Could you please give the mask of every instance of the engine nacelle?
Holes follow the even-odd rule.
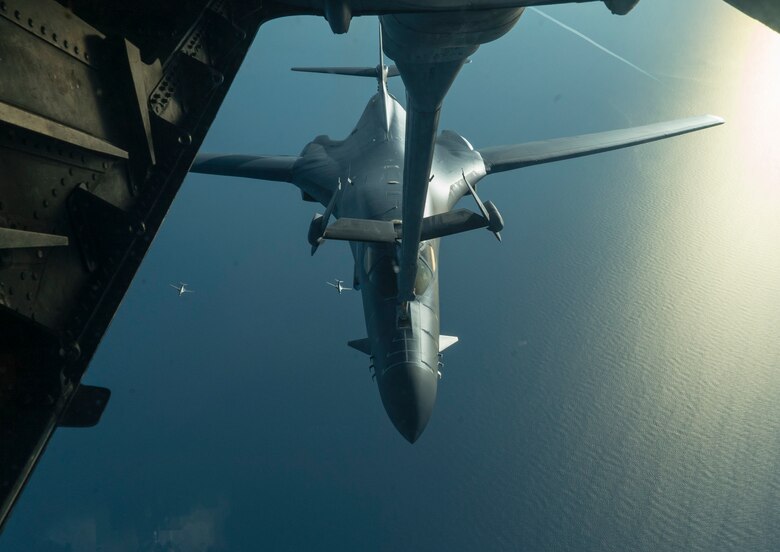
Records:
[[[334,34],[345,34],[349,29],[352,17],[351,9],[349,3],[345,0],[325,0],[324,5],[324,14]]]
[[[315,250],[322,243],[323,229],[323,215],[316,212],[310,224],[307,238],[309,243]]]
[[[499,212],[497,208],[492,202],[493,201],[487,200],[484,204],[486,210],[488,214],[488,230],[494,233],[500,232],[504,227],[504,223],[503,218]]]

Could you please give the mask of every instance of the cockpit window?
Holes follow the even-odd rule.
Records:
[[[418,257],[417,268],[417,273],[415,281],[415,294],[419,296],[425,293],[433,280],[436,267],[435,253],[430,243],[422,243],[420,249],[420,253]]]
[[[393,297],[397,295],[397,275],[394,262],[393,249],[373,246],[366,246],[363,252],[363,273],[367,275],[368,282],[379,291],[383,297]],[[424,242],[420,247],[417,264],[417,272],[414,289],[416,295],[422,295],[426,292],[434,278],[437,266],[434,249],[430,243]]]
[[[436,264],[436,260],[435,253],[433,246],[428,242],[424,242],[421,246],[420,251],[420,256],[426,263],[433,273],[435,273],[437,268]]]

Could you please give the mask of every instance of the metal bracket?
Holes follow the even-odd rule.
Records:
[[[68,237],[64,236],[27,231],[0,227],[0,250],[6,249],[68,246]]]
[[[495,236],[500,243],[501,239],[500,230],[502,230],[504,226],[502,217],[493,203],[489,201],[483,204],[477,193],[475,188],[467,179],[463,170],[462,171],[462,176],[472,196],[473,196],[482,215],[488,222],[488,228]]]
[[[397,329],[412,329],[411,311],[410,306],[408,301],[402,301],[397,307],[396,325]]]
[[[80,147],[93,152],[121,159],[128,159],[128,152],[102,139],[75,128],[57,122],[37,114],[0,101],[0,121],[21,128],[27,129],[33,132],[62,142]]]
[[[58,421],[57,426],[62,427],[83,428],[96,426],[99,421],[107,404],[111,394],[110,390],[106,388],[86,385],[80,385],[74,394],[67,408]]]
[[[324,235],[328,227],[328,223],[338,200],[342,192],[342,185],[341,180],[339,177],[337,187],[328,204],[324,215],[315,214],[310,225],[308,233],[308,240],[311,246],[311,255],[313,255],[324,240]]]
[[[73,190],[68,200],[68,205],[76,239],[81,251],[86,270],[93,273],[101,263],[111,259],[113,253],[126,250],[133,238],[145,234],[145,224],[135,217],[89,191],[84,183]]]

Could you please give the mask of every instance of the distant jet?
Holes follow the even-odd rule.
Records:
[[[339,294],[341,294],[343,290],[344,291],[350,291],[354,290],[352,288],[344,287],[343,285],[343,281],[341,280],[335,279],[334,282],[326,282],[326,284],[333,287],[337,289]]]
[[[319,135],[297,156],[263,156],[224,154],[198,154],[190,171],[292,183],[301,190],[303,199],[324,205],[324,214],[315,214],[307,233],[313,254],[326,239],[348,241],[354,258],[354,289],[361,289],[367,336],[347,343],[370,358],[382,402],[393,425],[410,442],[415,442],[426,427],[435,404],[443,351],[458,340],[439,332],[439,244],[441,237],[485,227],[498,238],[504,222],[494,203],[480,199],[476,184],[489,175],[540,164],[606,152],[668,138],[724,123],[721,118],[707,115],[617,130],[510,145],[474,148],[464,137],[452,131],[438,132],[439,108],[460,67],[481,43],[498,38],[514,24],[522,11],[489,10],[476,17],[470,12],[448,12],[429,17],[404,14],[382,17],[379,65],[373,68],[350,67],[298,68],[305,71],[376,78],[378,91],[368,103],[354,130],[342,141]],[[387,91],[387,78],[400,74],[406,87],[407,110]],[[455,207],[464,196],[471,196],[477,211]],[[385,66],[382,51],[394,57],[396,66]],[[475,97],[474,110],[482,107]]]
[[[178,291],[178,295],[181,296],[186,293],[194,293],[194,291],[189,289],[185,289],[188,284],[181,282],[180,282],[178,286],[174,284],[168,284],[172,287]]]

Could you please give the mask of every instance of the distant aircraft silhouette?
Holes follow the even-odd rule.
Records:
[[[326,284],[333,287],[337,289],[338,293],[341,294],[343,290],[344,291],[351,291],[354,289],[352,288],[345,287],[343,286],[343,282],[342,280],[334,279],[334,282],[326,282]]]
[[[180,282],[178,286],[174,284],[168,284],[172,287],[178,291],[178,295],[181,296],[186,293],[194,293],[194,291],[189,289],[185,289],[188,284],[181,282]]]

